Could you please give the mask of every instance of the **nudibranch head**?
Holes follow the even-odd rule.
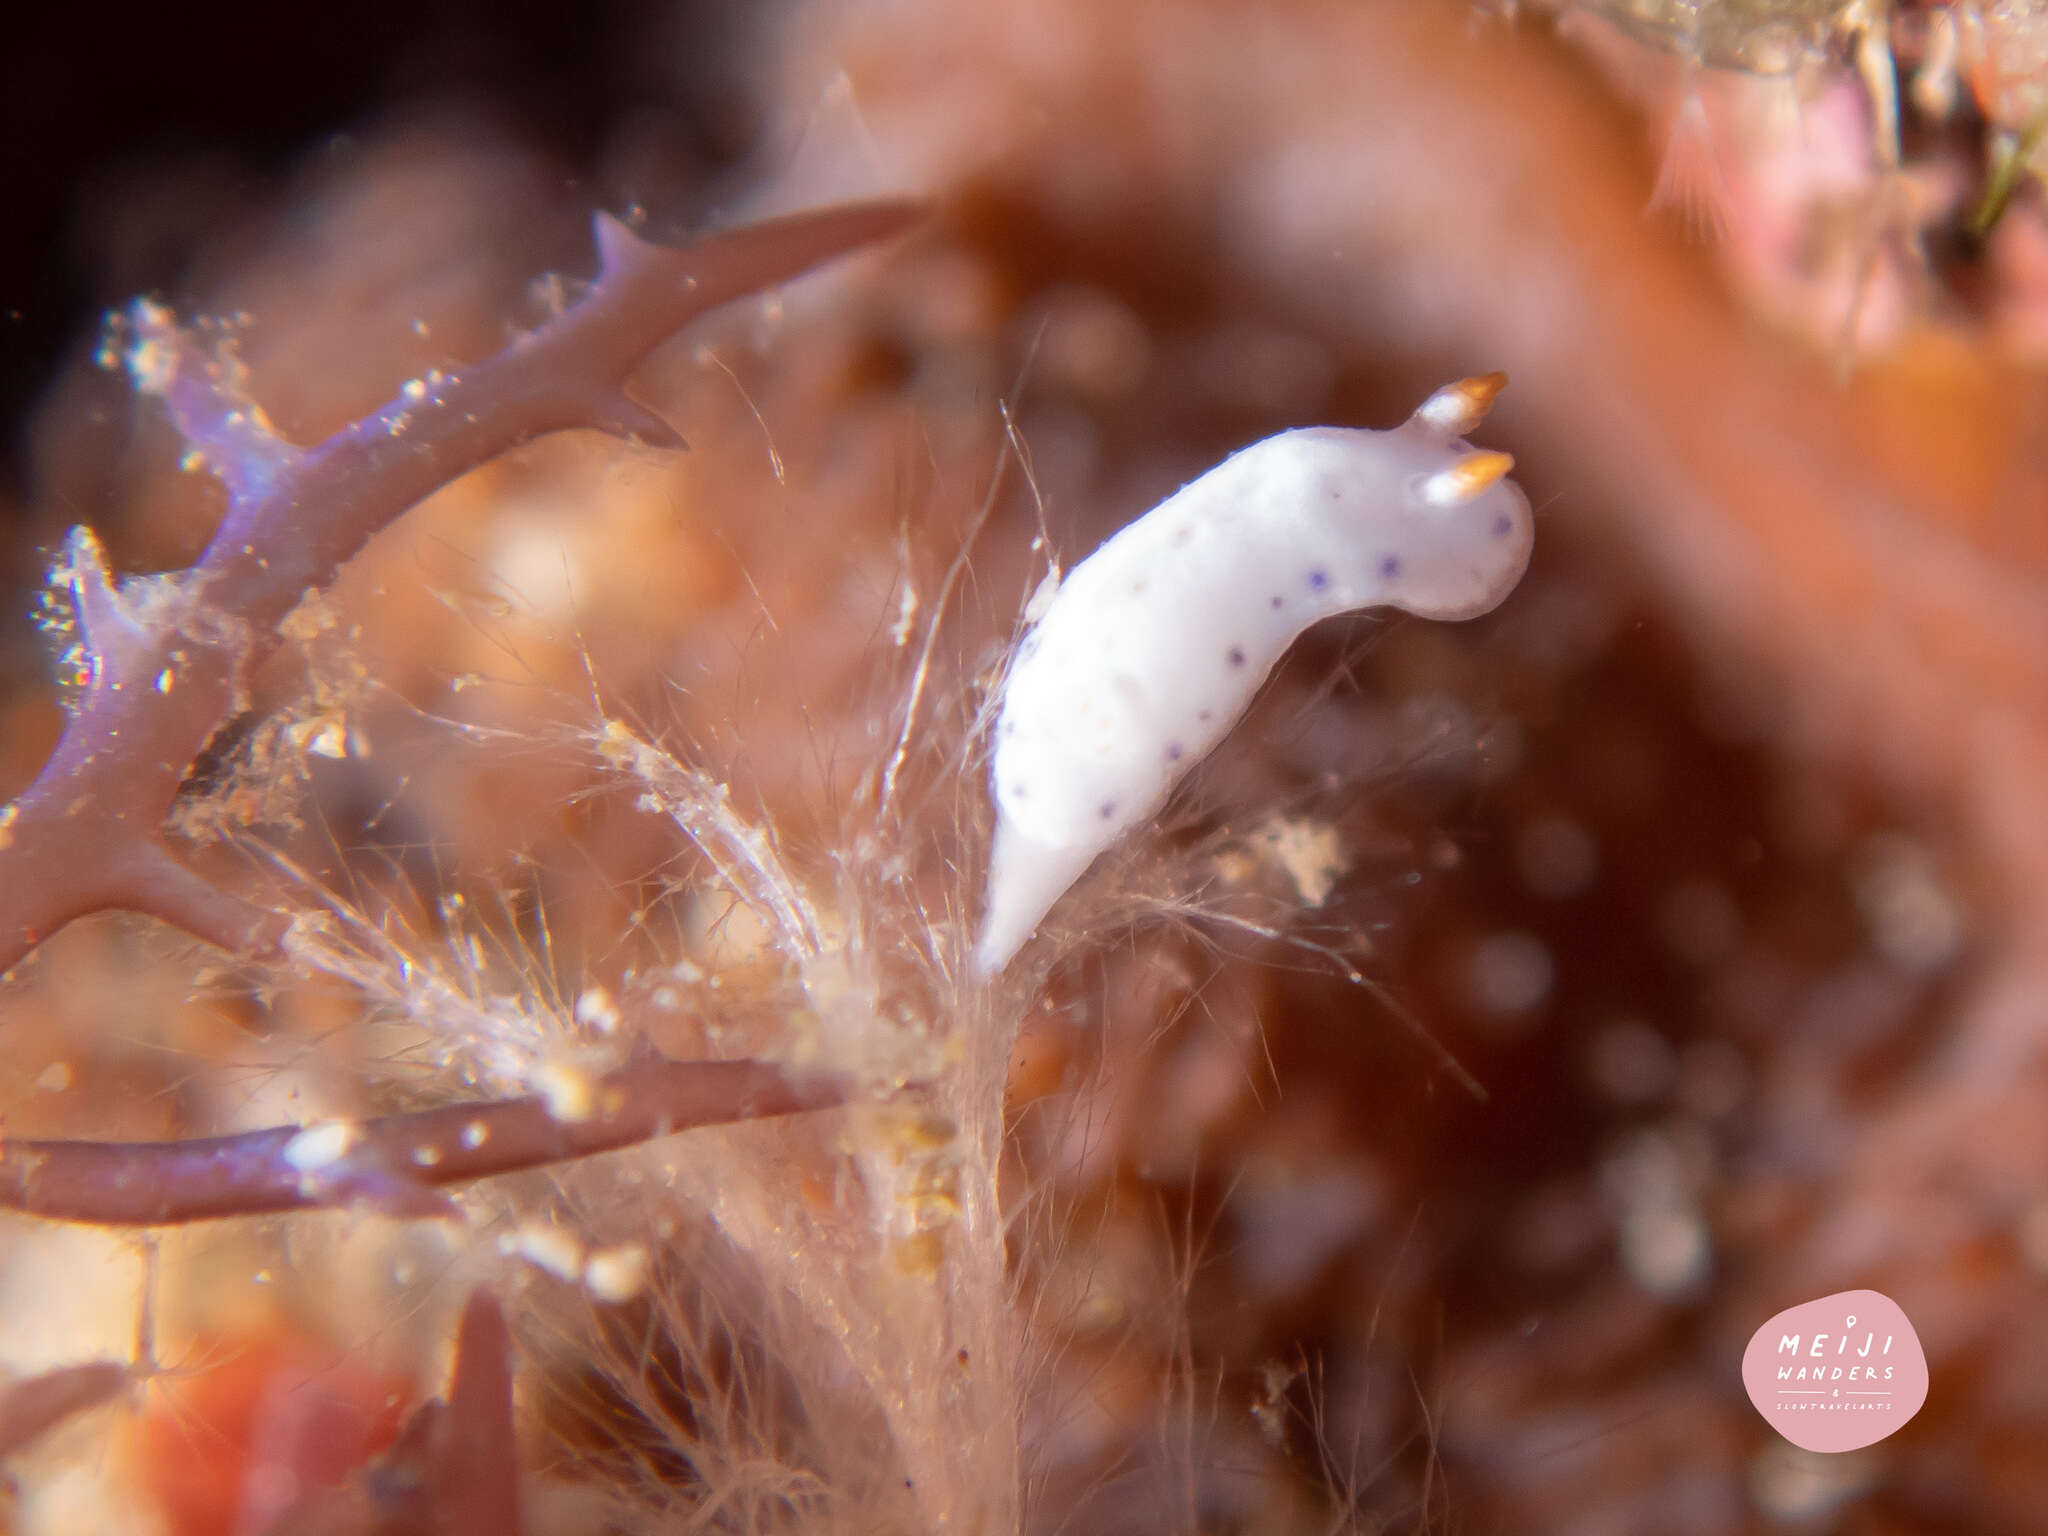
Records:
[[[1533,549],[1534,519],[1526,494],[1507,475],[1514,462],[1506,453],[1472,450],[1434,438],[1418,415],[1388,446],[1389,455],[1413,441],[1419,465],[1393,495],[1375,511],[1387,529],[1386,540],[1397,551],[1380,569],[1385,583],[1380,601],[1424,618],[1461,621],[1484,614],[1499,604],[1524,573]]]
[[[1461,439],[1479,424],[1508,380],[1501,372],[1461,380],[1434,393],[1392,437],[1389,447],[1413,445],[1423,462],[1389,510],[1414,552],[1408,569],[1391,582],[1385,601],[1421,617],[1446,620],[1468,619],[1492,610],[1517,584],[1529,561],[1534,537],[1533,512],[1523,491],[1506,477],[1514,462],[1506,453],[1469,450]]]

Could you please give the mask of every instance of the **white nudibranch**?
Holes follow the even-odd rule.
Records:
[[[1434,620],[1475,618],[1500,604],[1527,567],[1534,529],[1528,500],[1506,475],[1513,460],[1463,443],[1507,380],[1498,372],[1446,386],[1394,430],[1306,428],[1287,431],[1244,448],[1117,533],[1071,572],[1018,645],[1004,684],[990,767],[996,824],[976,962],[986,974],[1004,967],[1068,887],[1126,830],[1157,815],[1179,780],[1226,735],[1294,637],[1319,618],[1385,604]]]

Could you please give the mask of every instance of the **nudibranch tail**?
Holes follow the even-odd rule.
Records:
[[[1036,843],[999,816],[991,850],[987,897],[974,957],[978,971],[989,975],[1001,970],[1035,931],[1042,918],[1094,860],[1100,850],[1090,845],[1062,848]]]
[[[1441,620],[1475,617],[1497,605],[1521,577],[1534,535],[1529,503],[1508,476],[1512,457],[1464,444],[1507,381],[1497,372],[1447,385],[1397,429],[1303,428],[1281,433],[1241,450],[1120,531],[1067,575],[1016,650],[1003,689],[990,767],[996,822],[976,965],[987,974],[1004,967],[1068,887],[1129,828],[1157,816],[1178,781],[1226,735],[1297,634],[1322,617],[1382,605]]]

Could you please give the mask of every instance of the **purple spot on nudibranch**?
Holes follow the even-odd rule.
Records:
[[[1503,513],[1497,516],[1493,526],[1493,535],[1497,538],[1504,538],[1512,531],[1513,523],[1511,517],[1507,514]]]
[[[1104,801],[1099,808],[1099,816],[1105,820],[1113,819],[1116,809],[1115,801]]]
[[[1329,577],[1327,572],[1321,569],[1315,569],[1307,573],[1307,584],[1310,590],[1319,592],[1325,590],[1329,583]]]
[[[1199,711],[1198,718],[1199,722],[1207,723],[1211,721],[1212,717],[1212,711],[1206,708]]]
[[[1225,655],[1230,667],[1240,667],[1245,664],[1246,656],[1241,647],[1231,646]]]
[[[1399,556],[1393,555],[1386,555],[1380,563],[1379,570],[1382,579],[1393,579],[1400,574],[1402,567],[1402,562]]]
[[[1179,741],[1169,743],[1165,749],[1164,755],[1167,761],[1178,761],[1184,756],[1184,747]]]
[[[1284,606],[1284,600],[1280,595],[1275,595],[1270,600],[1271,609],[1278,610]]]

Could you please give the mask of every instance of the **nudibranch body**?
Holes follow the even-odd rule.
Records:
[[[1433,395],[1404,425],[1387,431],[1320,427],[1286,431],[1241,450],[1114,535],[1069,574],[1017,648],[1001,697],[990,768],[997,819],[976,962],[985,973],[1002,969],[1072,882],[1130,827],[1156,816],[1179,780],[1228,732],[1294,637],[1321,617],[1390,605],[1430,619],[1465,619],[1492,610],[1519,580],[1529,558],[1534,528],[1527,498],[1505,476],[1512,460],[1462,443],[1506,381],[1498,373],[1457,383]]]

